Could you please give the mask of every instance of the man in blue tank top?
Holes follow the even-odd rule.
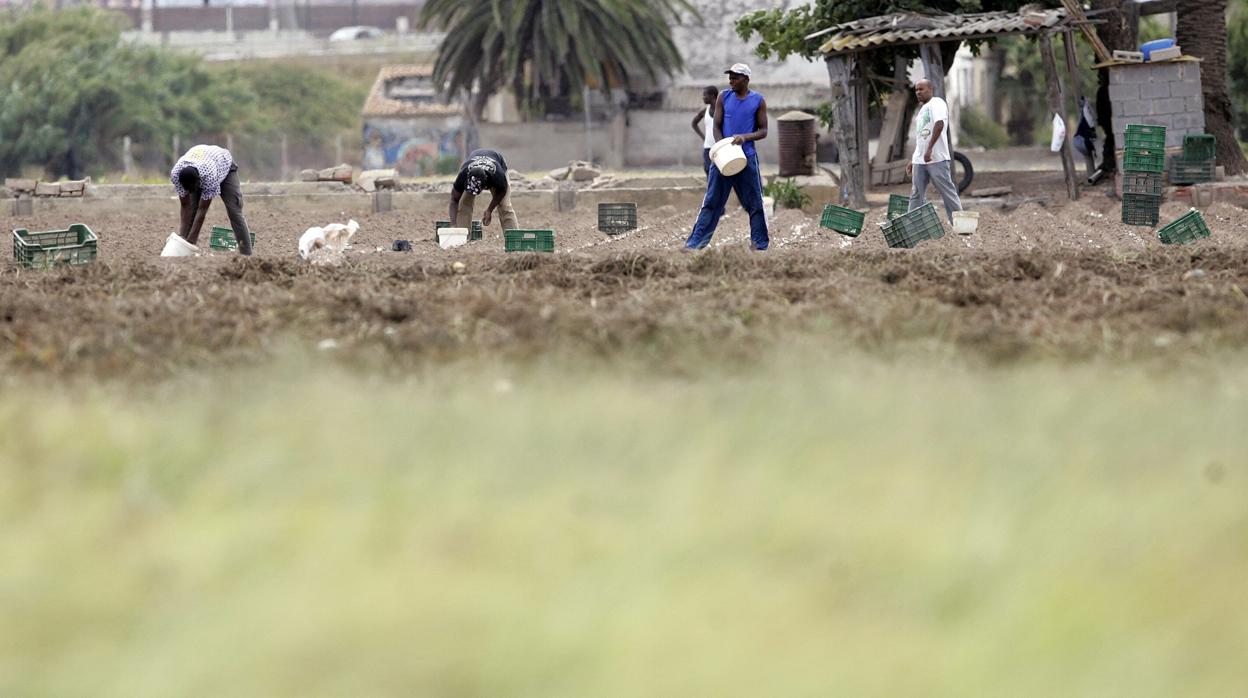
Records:
[[[733,143],[742,146],[747,160],[746,168],[734,175],[725,177],[713,163],[710,169],[707,193],[693,230],[685,244],[686,249],[701,249],[708,245],[724,209],[730,192],[735,190],[738,200],[749,215],[752,249],[765,251],[770,243],[763,206],[762,184],[754,141],[767,137],[768,123],[765,100],[761,94],[749,90],[750,70],[747,64],[737,63],[727,70],[730,89],[719,94],[715,103],[714,128],[716,140],[732,138]]]

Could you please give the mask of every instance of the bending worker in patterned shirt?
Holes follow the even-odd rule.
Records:
[[[229,220],[238,244],[239,254],[252,255],[251,236],[242,211],[243,206],[237,168],[229,151],[217,146],[200,144],[193,147],[174,164],[170,177],[180,201],[180,221],[178,235],[193,245],[196,244],[208,210],[214,198],[219,194],[224,202]]]

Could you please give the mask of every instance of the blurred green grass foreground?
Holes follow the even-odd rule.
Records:
[[[1248,693],[1248,356],[1174,369],[1043,363],[975,369],[944,359],[924,364],[792,349],[749,366],[709,367],[697,375],[474,362],[403,378],[290,361],[239,375],[187,377],[144,387],[5,385],[0,405],[0,696],[521,696],[544,697],[685,696],[1242,696]]]

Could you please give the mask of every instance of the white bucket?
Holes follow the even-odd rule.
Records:
[[[469,228],[442,228],[437,230],[438,236],[438,244],[443,249],[447,249],[466,244],[468,239],[469,232]]]
[[[952,213],[953,219],[953,228],[955,233],[963,235],[968,235],[976,232],[979,219],[979,212],[975,211],[956,211]]]
[[[710,157],[723,176],[734,176],[746,168],[747,160],[742,146],[732,144],[732,138],[726,138],[717,142],[710,150]]]
[[[199,253],[199,248],[185,240],[176,233],[171,233],[168,238],[161,254],[162,257],[175,257],[194,256]]]
[[[763,199],[763,209],[766,223],[770,229],[770,222],[775,213],[775,201],[774,197],[764,196]]]

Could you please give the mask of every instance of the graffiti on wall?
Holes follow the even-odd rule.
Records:
[[[366,121],[363,130],[364,155],[363,164],[366,169],[396,168],[402,175],[413,176],[439,174],[451,174],[457,171],[474,140],[470,126],[461,123],[459,119],[450,120],[446,119],[429,120],[411,119],[406,120]]]

